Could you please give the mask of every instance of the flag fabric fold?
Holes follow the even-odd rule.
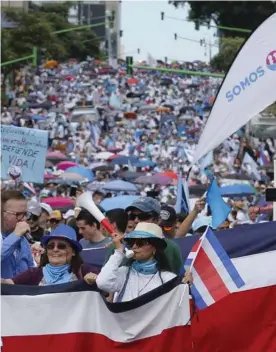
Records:
[[[231,207],[226,203],[224,201],[221,194],[220,189],[217,184],[215,178],[213,177],[211,181],[210,185],[207,191],[207,197],[206,195],[208,206],[209,204],[212,214],[212,228],[215,229],[224,222],[227,217],[231,211]]]
[[[189,197],[189,193],[187,183],[185,179],[182,180],[182,174],[180,173],[178,174],[177,193],[177,199],[175,209],[177,213],[187,213],[187,215],[190,211]]]
[[[197,242],[192,249],[185,263],[185,268],[189,267],[193,275],[193,283],[191,290],[196,305],[199,309],[203,309],[217,302],[232,293],[235,292],[245,284],[239,273],[224,249],[210,228],[208,228],[204,234]]]

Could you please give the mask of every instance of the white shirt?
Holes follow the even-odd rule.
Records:
[[[122,262],[125,257],[125,254],[118,250],[115,250],[115,252],[109,259],[102,269],[100,273],[97,277],[96,281],[98,288],[106,292],[111,293],[115,293],[114,298],[114,302],[116,302],[118,296],[124,285],[129,269],[129,267],[124,266],[120,267]],[[127,284],[121,301],[129,301],[134,299],[162,285],[162,283],[158,272],[152,275],[145,275],[138,272],[132,269],[130,269],[129,279]],[[167,272],[161,272],[161,276],[164,283],[169,281],[176,277],[175,273]]]

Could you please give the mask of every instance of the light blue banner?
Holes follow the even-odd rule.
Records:
[[[43,183],[44,177],[46,155],[48,147],[48,132],[39,130],[19,127],[1,125],[1,179],[11,179],[8,172],[12,166],[16,166],[21,170],[22,174],[19,181],[39,183]]]

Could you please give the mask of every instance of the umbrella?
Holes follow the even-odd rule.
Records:
[[[138,190],[137,186],[136,186],[133,184],[125,181],[119,180],[115,180],[107,183],[101,188],[106,191],[116,191],[133,192],[137,192]]]
[[[129,78],[127,81],[128,84],[137,84],[138,82],[138,80],[134,78]]]
[[[133,162],[132,165],[136,167],[152,167],[156,165],[157,164],[151,161],[152,160],[148,160],[144,159],[146,160],[138,160]]]
[[[57,165],[57,169],[60,170],[66,171],[65,170],[71,167],[78,166],[78,164],[72,161],[61,161],[63,162],[59,162]]]
[[[94,168],[94,171],[113,171],[114,169],[114,165],[110,165],[110,164],[108,165],[104,165],[98,166]]]
[[[60,160],[64,159],[68,159],[68,157],[64,154],[59,151],[54,151],[52,152],[48,152],[46,155],[46,159],[62,159]]]
[[[49,173],[45,173],[44,176],[44,178],[45,180],[54,179],[57,177]]]
[[[235,184],[235,185],[220,187],[220,189],[222,196],[227,197],[241,197],[250,195],[254,195],[256,194],[256,190],[252,187],[250,185],[244,184]]]
[[[166,172],[161,172],[156,175],[161,175],[169,177],[173,179],[174,179],[178,180],[178,176],[175,172],[169,171],[164,171]]]
[[[111,164],[116,165],[114,164],[121,165],[126,165],[130,163],[131,164],[132,164],[137,161],[139,160],[136,157],[132,156],[120,156],[122,155],[119,156],[115,158],[111,161]]]
[[[141,176],[145,176],[145,173],[143,172],[138,172],[126,171],[120,174],[120,176],[121,178],[126,180],[130,182],[135,180],[136,179]]]
[[[157,107],[156,112],[170,112],[171,111],[170,108],[162,106],[158,108]]]
[[[95,159],[100,160],[106,160],[113,156],[114,154],[114,153],[107,151],[103,151],[105,152],[99,152],[96,156],[95,154]]]
[[[125,118],[136,119],[137,115],[135,112],[125,112],[124,115]]]
[[[54,209],[57,209],[70,206],[74,207],[74,201],[68,198],[60,197],[54,197],[50,198],[47,198],[43,199],[43,202],[49,205]]]
[[[124,209],[124,210],[129,206],[133,204],[133,202],[139,198],[141,198],[139,196],[129,195],[123,195],[121,196],[114,197],[112,198],[108,198],[104,200],[100,203],[100,206],[106,211],[108,211],[114,209]]]
[[[170,182],[171,184],[172,179],[169,177],[164,175],[160,175],[156,174],[157,175],[147,176],[141,176],[137,178],[134,182],[140,184],[151,184],[168,185]]]
[[[110,148],[107,149],[107,150],[112,153],[118,153],[122,151],[123,149],[124,148],[119,148],[113,147],[115,148],[112,147]]]
[[[54,68],[58,66],[58,65],[57,61],[53,60],[51,60],[47,61],[44,65],[44,68]]]
[[[84,177],[76,173],[72,173],[67,172],[63,173],[60,177],[62,179],[64,179],[74,181],[84,181],[85,179]]]
[[[92,182],[94,178],[94,175],[92,171],[88,168],[81,166],[74,166],[69,168],[65,171],[68,173],[74,173],[79,175],[83,177],[84,178],[88,179],[89,182]]]
[[[139,107],[138,112],[147,111],[151,111],[156,110],[157,106],[153,105],[146,105]]]
[[[48,118],[41,115],[33,115],[32,117],[31,115],[31,119],[35,121],[44,121]],[[28,118],[29,118],[29,117],[25,117]]]

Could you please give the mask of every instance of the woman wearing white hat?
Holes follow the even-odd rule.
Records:
[[[104,291],[114,295],[114,302],[130,301],[152,290],[176,277],[174,273],[170,271],[169,265],[164,254],[164,250],[166,247],[166,243],[163,238],[162,230],[158,225],[151,223],[140,222],[136,227],[134,231],[124,236],[115,236],[113,240],[116,248],[114,253],[102,269],[96,280],[98,288]],[[133,258],[130,260],[126,266],[120,266],[125,258],[124,249],[122,242],[123,237],[127,247],[133,250],[134,254]],[[184,283],[191,281],[191,275],[189,274],[184,278]]]

